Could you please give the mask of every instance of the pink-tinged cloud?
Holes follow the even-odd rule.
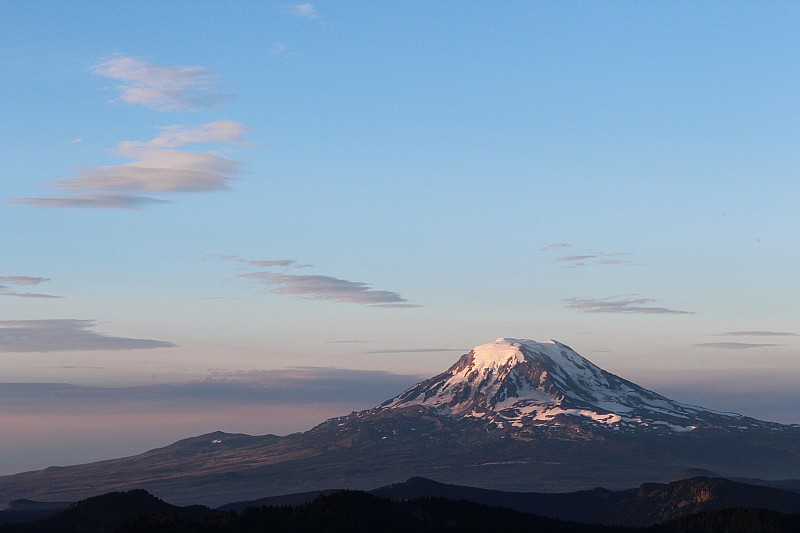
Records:
[[[0,276],[0,282],[9,283],[16,285],[26,286],[37,285],[44,282],[49,281],[49,278],[28,276]]]
[[[233,255],[218,255],[217,258],[228,261],[232,261],[242,263],[250,266],[262,268],[277,267],[305,268],[313,265],[301,264],[296,261],[288,259],[256,260],[249,260]]]
[[[63,297],[49,294],[26,292],[18,292],[7,287],[2,283],[18,286],[34,286],[50,280],[49,278],[29,276],[0,276],[0,296],[4,296],[25,298],[57,299]]]
[[[562,257],[556,260],[559,261],[563,261],[570,262],[581,261],[583,260],[596,258],[599,256],[595,254],[588,254],[586,255],[571,255]]]
[[[632,264],[634,261],[618,259],[618,257],[630,255],[628,253],[620,252],[611,253],[599,252],[589,252],[591,253],[569,255],[561,257],[554,261],[559,262],[567,263],[566,268],[573,268],[591,265],[611,265]]]
[[[688,311],[645,305],[657,301],[650,298],[610,298],[594,299],[570,298],[563,301],[567,302],[566,308],[591,313],[615,313],[638,314],[696,314]]]
[[[259,271],[242,274],[239,277],[255,280],[261,284],[268,287],[270,292],[281,294],[291,294],[314,300],[327,300],[345,303],[352,303],[377,307],[400,308],[413,308],[421,306],[409,302],[397,293],[391,291],[375,290],[367,283],[350,281],[324,275],[300,275],[270,271]],[[262,268],[294,269],[311,267],[312,265],[300,263],[291,259],[250,260],[233,255],[218,255],[219,259],[245,264],[251,267]]]
[[[276,260],[251,260],[245,261],[248,265],[256,267],[271,267],[275,266],[290,267],[290,266],[297,267],[298,263],[292,260],[280,259]]]
[[[163,111],[196,110],[214,107],[218,102],[227,98],[219,93],[216,88],[216,75],[207,68],[196,66],[168,67],[154,64],[138,58],[127,56],[115,56],[104,60],[94,66],[92,70],[94,74],[119,81],[117,88],[120,92],[119,100],[127,103],[140,105],[153,109]]]
[[[148,153],[142,152],[138,161],[130,164],[82,169],[80,178],[65,179],[57,182],[57,186],[70,191],[120,191],[179,192],[202,192],[228,190],[233,175],[237,173],[240,163],[210,154],[169,150],[161,150]]]
[[[168,201],[155,198],[135,195],[117,194],[99,194],[95,195],[79,195],[62,198],[16,198],[9,201],[14,204],[23,204],[43,208],[87,208],[140,210],[147,205],[169,203]]]
[[[11,200],[12,203],[32,205],[37,207],[66,208],[140,209],[149,204],[164,203],[164,200],[143,196],[138,193],[187,193],[220,191],[230,189],[230,184],[240,172],[241,163],[209,151],[197,151],[176,149],[189,144],[200,143],[241,143],[247,128],[237,122],[225,121],[205,124],[198,127],[170,126],[163,128],[161,134],[148,141],[123,141],[118,145],[117,154],[134,161],[118,165],[84,168],[78,170],[79,177],[52,181],[55,186],[72,195],[58,198],[19,198]]]
[[[62,319],[47,319],[45,320],[8,320],[0,321],[0,352],[43,352],[108,350],[110,351],[175,347],[173,343],[157,340],[141,339],[110,336],[90,330],[97,325],[94,320]]]
[[[350,281],[324,275],[297,275],[268,272],[254,272],[240,275],[242,277],[256,280],[269,287],[271,292],[282,294],[291,294],[317,300],[328,300],[345,303],[352,303],[380,307],[420,307],[412,304],[395,292],[372,289],[367,283]]]
[[[119,152],[125,155],[136,152],[129,152],[139,148],[173,148],[195,143],[216,143],[220,142],[241,143],[245,141],[244,135],[249,131],[243,124],[233,121],[216,121],[193,128],[187,128],[181,125],[174,125],[159,127],[162,133],[149,141],[124,141],[119,144]]]
[[[555,242],[545,246],[540,250],[545,251],[547,251],[559,249],[567,248],[571,246],[569,243],[559,242]]]
[[[57,299],[64,298],[61,296],[53,295],[41,293],[32,293],[28,292],[22,293],[7,291],[0,290],[0,296],[5,296],[25,298],[42,299]]]

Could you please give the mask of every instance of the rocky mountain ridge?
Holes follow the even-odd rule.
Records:
[[[615,431],[691,431],[703,426],[721,426],[738,429],[757,427],[781,430],[783,426],[757,420],[733,413],[724,413],[675,401],[648,390],[598,367],[563,343],[553,340],[542,342],[499,337],[495,342],[479,346],[463,356],[448,370],[415,386],[381,405],[380,409],[394,409],[416,405],[424,406],[442,415],[479,418],[503,428],[520,431],[529,430],[538,426],[557,425],[570,417],[595,427],[606,427]]]

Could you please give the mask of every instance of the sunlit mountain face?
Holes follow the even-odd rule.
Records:
[[[722,427],[744,429],[752,427],[770,427],[778,429],[781,425],[764,422],[731,413],[722,413],[672,400],[601,369],[566,345],[554,340],[540,342],[500,337],[494,342],[478,346],[463,356],[447,371],[421,383],[383,404],[381,408],[394,409],[415,405],[423,406],[439,414],[480,419],[499,428],[518,432],[540,427],[556,427],[569,422],[616,431],[633,430],[687,432],[702,427]]]

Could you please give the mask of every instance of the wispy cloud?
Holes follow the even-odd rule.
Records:
[[[9,288],[6,284],[17,286],[35,286],[50,280],[49,278],[28,276],[0,276],[0,296],[8,296],[26,298],[63,298],[59,296],[41,293],[22,292]]]
[[[749,330],[745,331],[736,331],[718,334],[718,335],[723,336],[800,336],[800,334],[794,332],[778,331],[756,330]]]
[[[120,194],[118,195],[79,195],[62,198],[17,198],[10,200],[10,203],[30,205],[43,208],[89,208],[112,209],[124,209],[139,210],[148,205],[152,204],[171,203],[167,201],[150,197],[141,196],[130,194]]]
[[[268,272],[251,272],[240,276],[256,280],[269,287],[271,292],[296,295],[315,300],[329,300],[344,303],[352,303],[380,307],[401,307],[410,308],[419,306],[408,302],[397,293],[391,291],[375,290],[367,283],[350,281],[324,275],[299,275]]]
[[[410,382],[418,381],[419,377],[395,374],[385,371],[359,370],[331,367],[316,367],[299,366],[282,369],[231,372],[225,371],[212,374],[203,380],[202,384],[226,383],[243,385],[248,384],[258,385],[259,395],[282,396],[285,401],[311,401],[326,399],[332,400],[347,395],[350,388],[368,388],[385,397],[387,389],[396,388],[398,383],[402,386]]]
[[[328,300],[343,303],[351,303],[376,307],[401,308],[413,308],[421,306],[409,302],[396,292],[373,289],[370,285],[364,282],[350,281],[326,275],[302,275],[264,270],[240,274],[239,277],[254,280],[267,287],[274,293],[295,295],[314,300]],[[218,256],[222,260],[234,261],[258,268],[307,268],[313,266],[288,259],[250,260],[235,256]]]
[[[303,3],[301,4],[294,4],[290,6],[289,11],[292,14],[299,17],[311,19],[319,19],[319,14],[311,3]]]
[[[244,136],[248,131],[246,127],[239,122],[231,121],[216,121],[193,128],[187,128],[182,125],[175,125],[160,127],[161,134],[150,140],[142,142],[136,141],[123,141],[120,145],[120,151],[124,156],[128,151],[140,148],[173,148],[195,143],[211,143],[226,142],[241,143],[245,141]]]
[[[229,121],[218,121],[191,128],[180,126],[168,126],[160,128],[161,133],[149,141],[121,141],[115,154],[134,161],[126,164],[79,169],[79,177],[57,180],[53,182],[59,188],[74,195],[60,198],[15,198],[12,203],[33,205],[39,207],[137,209],[149,204],[166,202],[161,199],[141,195],[142,192],[157,193],[184,193],[228,190],[230,183],[240,171],[240,162],[225,158],[212,151],[178,150],[183,146],[200,143],[242,143],[247,130],[241,123]]]
[[[553,260],[556,262],[563,263],[564,268],[574,268],[592,265],[610,265],[633,264],[633,261],[624,257],[631,255],[624,252],[605,253],[607,252],[600,252],[588,252],[577,254],[566,255]],[[550,251],[559,250],[572,247],[571,244],[563,242],[554,242],[543,247],[541,251]]]
[[[293,260],[280,259],[278,260],[255,260],[245,261],[248,265],[256,267],[268,267],[279,266],[283,267],[304,268],[309,267],[312,265],[305,264],[301,264]]]
[[[5,296],[27,298],[31,298],[38,299],[36,298],[47,299],[55,299],[64,298],[61,296],[41,293],[19,292],[7,291],[0,289],[0,296]]]
[[[751,343],[729,342],[717,342],[715,343],[704,343],[694,344],[695,347],[711,348],[735,350],[748,349],[764,347],[787,346],[783,344],[761,343]]]
[[[547,251],[566,248],[571,247],[571,244],[562,242],[554,242],[543,247],[541,250],[546,251]]]
[[[47,352],[70,351],[124,350],[163,348],[173,347],[176,345],[165,341],[108,336],[91,330],[97,323],[92,320],[64,319],[49,319],[45,320],[10,320],[0,321],[0,352]]]
[[[359,401],[367,407],[382,401],[420,381],[422,376],[407,375],[375,370],[364,370],[330,367],[291,367],[282,369],[246,371],[215,371],[197,381],[189,383],[176,383],[112,388],[42,383],[34,384],[0,383],[0,398],[15,398],[12,407],[22,410],[27,405],[41,404],[49,407],[50,412],[74,411],[77,404],[88,410],[118,407],[138,411],[140,406],[147,406],[144,412],[158,412],[172,409],[176,404],[191,407],[197,403],[230,404],[252,403],[263,406],[272,405],[336,403]],[[92,369],[96,367],[62,367],[78,370]]]
[[[0,283],[10,283],[16,285],[26,286],[37,285],[44,282],[49,281],[49,278],[28,276],[0,276]]]
[[[617,313],[640,314],[694,314],[693,312],[662,307],[658,307],[647,305],[656,301],[655,299],[647,298],[626,298],[614,297],[595,299],[573,298],[564,299],[567,308],[590,313]]]
[[[558,258],[555,261],[565,263],[565,268],[574,268],[591,265],[609,265],[632,264],[634,261],[620,258],[630,254],[622,252],[612,253],[597,252],[592,253],[569,255]]]
[[[456,352],[465,353],[470,351],[462,348],[411,348],[409,349],[390,349],[367,351],[361,353],[366,354],[391,354],[414,353],[426,353],[449,352]]]
[[[224,260],[242,263],[250,266],[262,268],[275,267],[306,268],[313,266],[308,264],[301,264],[296,261],[288,259],[258,260],[249,260],[233,255],[218,255],[214,257]]]
[[[119,100],[127,103],[140,105],[160,111],[198,110],[211,107],[227,97],[217,91],[215,73],[205,67],[195,66],[167,67],[154,64],[139,58],[128,56],[114,56],[101,61],[91,69],[94,74],[122,82],[117,87],[120,93]]]

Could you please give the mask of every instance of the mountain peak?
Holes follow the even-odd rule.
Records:
[[[478,367],[484,367],[501,366],[507,364],[513,365],[524,362],[534,354],[543,355],[545,359],[559,356],[558,349],[565,346],[557,341],[549,340],[543,342],[527,339],[520,339],[508,337],[501,337],[490,343],[477,346],[471,351],[473,363]]]
[[[614,429],[649,428],[655,430],[690,431],[705,423],[739,424],[743,416],[733,414],[724,414],[673,401],[608,372],[597,366],[563,343],[553,340],[541,341],[502,337],[490,343],[479,345],[463,356],[445,372],[420,383],[381,405],[381,410],[420,405],[443,415],[480,418],[492,423],[521,429],[579,421]]]

